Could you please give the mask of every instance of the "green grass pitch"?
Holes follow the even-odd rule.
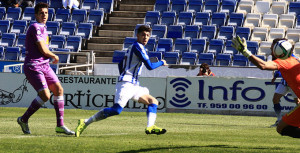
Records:
[[[0,152],[11,152],[15,153],[20,152],[62,152],[66,153],[81,152],[114,152],[127,153],[150,152],[176,152],[180,153],[184,152],[189,153],[193,152],[214,153],[228,153],[255,152],[262,153],[279,152],[277,153],[300,152],[300,139],[280,136],[274,128],[268,127],[275,122],[276,117],[239,116],[221,115],[194,114],[172,113],[158,113],[156,125],[167,129],[167,133],[163,135],[146,135],[144,131],[146,126],[146,112],[122,112],[120,116],[111,117],[105,120],[91,124],[82,134],[80,138],[55,133],[56,122],[54,109],[40,109],[37,113],[33,115],[29,121],[29,125],[32,135],[24,135],[16,121],[18,116],[20,116],[25,112],[26,108],[12,108],[0,107]],[[78,119],[89,117],[98,111],[94,110],[83,110],[67,109],[65,112],[65,125],[74,130],[76,128]]]

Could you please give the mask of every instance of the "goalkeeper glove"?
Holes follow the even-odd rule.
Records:
[[[232,42],[231,46],[241,53],[246,57],[249,58],[252,54],[247,48],[247,44],[245,38],[243,37],[242,41],[241,39],[238,35],[236,38],[235,36],[232,40]]]

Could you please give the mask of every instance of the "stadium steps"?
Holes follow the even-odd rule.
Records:
[[[112,13],[107,15],[107,19],[101,27],[98,27],[96,31],[91,39],[87,41],[86,46],[84,49],[89,50],[94,50],[96,56],[95,63],[112,63],[112,56],[114,50],[122,50],[125,37],[134,37],[134,31],[136,24],[140,24],[144,23],[144,18],[147,11],[153,10],[154,6],[155,0],[149,0],[145,1],[137,0],[123,0],[118,3],[116,7]],[[77,59],[78,62],[85,62],[87,57],[78,56]]]

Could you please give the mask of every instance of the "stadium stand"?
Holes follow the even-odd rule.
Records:
[[[92,10],[96,10],[100,7],[99,6],[98,0],[85,0],[83,1],[82,1],[81,5],[81,9],[84,9],[88,11]]]
[[[7,9],[6,18],[4,19],[9,20],[13,20],[11,21],[15,20],[19,20],[21,16],[22,12],[22,8],[18,7],[13,8],[15,7],[8,7]]]
[[[69,9],[64,9],[58,8],[56,11],[55,18],[54,16],[54,21],[61,22],[68,22],[71,15],[71,10]]]
[[[193,52],[184,52],[182,55],[181,63],[179,64],[184,65],[195,65],[196,63],[197,57],[197,53]]]
[[[183,26],[179,25],[170,25],[169,27],[168,25],[167,32],[167,38],[182,38],[183,34]]]
[[[16,47],[21,47],[25,46],[25,44],[26,34],[19,34],[19,35],[16,41]]]
[[[58,33],[60,29],[60,22],[52,21],[48,21],[47,23],[46,21],[47,31],[49,36],[51,37],[51,35],[58,35]]]
[[[49,48],[57,49],[58,48],[64,48],[64,46],[66,42],[66,37],[63,35],[53,35],[52,34],[51,39],[49,43]]]
[[[92,37],[92,33],[93,27],[92,23],[79,23],[77,30],[76,35],[84,37],[82,38],[84,39],[90,39]]]
[[[4,7],[0,7],[0,20],[4,20],[6,16],[6,8]]]
[[[199,54],[201,53],[205,53],[206,51],[206,40],[204,39],[193,38],[191,41],[191,45],[190,50],[191,52],[195,52]]]
[[[16,38],[16,34],[14,33],[3,33],[2,36],[1,40],[0,45],[6,47],[13,47],[15,43]]]
[[[145,18],[145,24],[148,24],[152,26],[155,24],[159,24],[160,18],[160,12],[158,11],[147,11]]]
[[[193,38],[198,38],[199,36],[200,31],[200,27],[196,25],[187,25],[185,28],[184,34],[184,38],[190,39]]]
[[[99,8],[101,9],[102,8],[103,9],[105,13],[111,14],[111,13],[113,10],[114,0],[99,0]]]
[[[148,55],[150,59],[153,58],[158,58],[156,59],[161,60],[163,56],[163,52],[148,52]]]
[[[227,40],[231,40],[233,38],[234,32],[235,30],[233,26],[221,26],[219,30],[219,34],[217,35],[217,39]]]
[[[71,14],[70,18],[70,22],[74,22],[79,23],[86,22],[87,16],[87,10],[85,9],[74,9]]]
[[[75,22],[63,22],[61,25],[61,29],[59,33],[60,35],[64,35],[68,36],[71,35],[75,35],[75,33],[77,26]]]
[[[77,52],[81,51],[82,41],[82,37],[78,36],[68,36],[66,40],[65,47],[66,49],[70,49],[70,51]]]
[[[126,37],[123,44],[123,49],[121,50],[127,50],[131,44],[132,45],[136,40],[136,38],[134,37]]]
[[[21,18],[23,20],[30,20],[28,21],[32,20],[35,20],[35,15],[34,8],[32,7],[26,7],[24,10],[23,14]]]
[[[241,66],[245,67],[249,66],[249,60],[244,56],[240,54],[235,54],[234,56],[233,54],[232,66]]]
[[[167,27],[166,25],[153,25],[152,30],[152,37],[165,38],[166,37]]]
[[[187,12],[193,12],[193,13],[197,12],[201,12],[202,11],[203,1],[204,0],[189,0],[189,2],[187,8]]]
[[[0,60],[4,60],[4,55],[5,55],[4,51],[4,47],[2,46],[0,46]]]
[[[223,53],[226,54],[232,54],[230,55],[238,54],[238,51],[234,48],[231,46],[232,42],[232,40],[227,40],[225,46]]]
[[[239,4],[236,11],[238,13],[244,13],[242,14],[252,13],[253,11],[254,5],[254,1],[250,0],[241,0],[239,3]]]
[[[20,48],[18,47],[7,47],[5,53],[5,60],[18,60],[20,55]]]
[[[167,63],[170,64],[178,64],[179,62],[179,53],[177,52],[166,52],[164,55],[164,61],[165,59]]]
[[[216,63],[213,65],[218,66],[230,66],[232,61],[231,58],[232,58],[231,56],[233,55],[229,54],[218,54],[216,57]]]
[[[258,55],[262,55],[266,56],[271,55],[271,50],[270,50],[272,42],[264,41],[263,40],[260,44],[259,50],[258,51]]]
[[[176,22],[176,18],[177,18],[176,16],[176,12],[163,12],[162,14],[160,23],[164,25],[170,26],[168,25],[174,25]]]
[[[10,21],[8,20],[0,20],[0,31],[1,35],[3,33],[8,33],[8,32],[10,29]]]
[[[193,13],[191,12],[180,12],[178,17],[177,24],[179,25],[183,25],[183,26],[187,25],[191,25],[192,23],[193,17]]]
[[[177,13],[178,15],[181,11],[182,12],[186,11],[187,1],[188,0],[172,0],[171,7],[171,11],[173,11]]]
[[[224,41],[219,39],[212,39],[209,41],[208,50],[207,48],[207,53],[213,53],[215,57],[217,54],[218,56],[218,54],[223,52],[224,45]]]
[[[220,8],[220,12],[224,12],[229,14],[235,11],[236,10],[237,2],[236,0],[222,0],[221,6]]]
[[[157,11],[162,12],[160,13],[167,11],[169,11],[170,7],[170,0],[156,0],[154,7],[154,10]]]
[[[180,56],[181,55],[185,52],[188,52],[189,50],[189,48],[190,44],[189,39],[187,39],[177,38],[174,43],[174,50],[175,52],[179,52]]]
[[[212,13],[212,16],[210,25],[213,25],[217,27],[218,28],[222,26],[224,26],[227,21],[227,13],[221,12],[216,12]]]
[[[124,57],[126,52],[125,51],[115,50],[112,57],[112,62],[114,63],[118,63],[122,60],[123,60]]]
[[[27,28],[27,21],[25,20],[15,20],[14,23],[13,23],[11,28],[10,31],[12,33],[22,34],[25,33],[25,32]]]
[[[228,26],[232,26],[237,27],[242,26],[244,21],[244,14],[242,13],[237,13],[233,12],[229,15]]]
[[[164,52],[167,52],[172,51],[173,44],[173,40],[170,38],[161,38],[158,40],[157,47],[156,51],[162,52],[164,55]]]
[[[156,47],[156,42],[157,42],[156,38],[152,37],[153,38],[149,38],[147,45],[145,46],[146,50],[151,51],[155,51]]]
[[[210,22],[210,13],[208,12],[198,12],[195,14],[194,25],[200,25],[200,26],[204,25],[208,25]]]
[[[209,12],[213,13],[214,12],[218,12],[219,10],[220,1],[218,0],[205,0],[204,6],[203,10],[204,8],[204,12]]]
[[[206,63],[211,66],[214,64],[214,54],[212,53],[200,53],[198,57],[198,64],[201,65],[202,63]]]
[[[87,18],[87,22],[90,23],[94,24],[92,25],[94,26],[101,27],[99,26],[103,25],[104,21],[104,11],[102,10],[90,10],[89,14]]]

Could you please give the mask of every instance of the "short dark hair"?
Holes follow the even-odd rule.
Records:
[[[209,65],[206,63],[202,63],[200,66],[200,68],[202,68],[209,69]]]
[[[152,30],[149,26],[145,25],[141,25],[137,30],[137,32],[138,34],[145,31],[147,32],[151,32]]]
[[[35,9],[35,14],[39,14],[38,13],[41,8],[47,8],[48,10],[49,6],[47,3],[41,2],[37,4],[36,5],[34,9]]]

